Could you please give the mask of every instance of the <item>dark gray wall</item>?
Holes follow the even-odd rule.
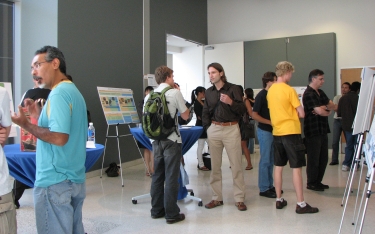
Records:
[[[113,0],[109,1],[75,0],[58,1],[58,46],[64,53],[67,63],[67,73],[72,75],[74,81],[86,100],[87,107],[91,114],[92,120],[96,129],[96,141],[101,144],[105,144],[105,139],[107,126],[99,100],[96,86],[124,88],[130,88],[135,92],[134,96],[136,103],[143,98],[142,84],[143,70],[143,3],[139,0]],[[122,137],[120,141],[122,163],[128,161],[141,158],[132,137]],[[118,162],[118,153],[116,139],[112,138],[107,141],[106,157],[104,166],[108,166],[109,162]],[[127,126],[120,126],[120,134],[129,133]],[[101,169],[101,157],[91,170]],[[114,129],[112,125],[109,135],[115,135]]]
[[[261,76],[267,71],[274,71],[277,63],[284,60],[289,61],[295,66],[295,71],[290,83],[291,86],[308,86],[308,73],[314,69],[320,69],[324,71],[325,75],[325,82],[322,89],[331,100],[332,100],[336,92],[336,37],[335,33],[326,33],[324,34],[308,35],[285,38],[281,38],[253,41],[248,41],[244,43],[245,73],[245,87],[258,88],[262,88]],[[329,123],[331,131],[333,127],[333,114],[329,118]],[[329,147],[331,147],[332,139],[331,134],[329,134]],[[285,42],[287,38],[288,43]]]
[[[154,1],[150,0],[150,5],[150,69],[149,73],[154,73],[155,68],[161,65],[167,65],[166,50],[166,32],[183,38],[192,40],[203,44],[207,44],[207,1],[197,0],[172,0]]]

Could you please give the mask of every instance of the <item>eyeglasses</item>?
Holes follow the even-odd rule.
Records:
[[[31,71],[36,70],[34,69],[39,69],[40,68],[42,63],[48,63],[48,61],[43,61],[45,62],[35,62],[33,66],[31,66]]]

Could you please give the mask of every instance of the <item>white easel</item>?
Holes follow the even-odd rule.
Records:
[[[123,177],[122,170],[122,165],[119,140],[120,137],[132,136],[135,143],[143,161],[147,170],[148,170],[143,156],[139,148],[135,139],[132,134],[119,135],[119,125],[128,125],[129,130],[132,123],[136,124],[140,122],[136,108],[135,102],[133,96],[133,91],[130,89],[117,88],[103,87],[97,87],[98,92],[103,111],[108,124],[107,128],[105,144],[100,178],[102,178],[103,172],[104,162],[106,151],[107,142],[108,138],[116,138],[117,140],[118,157],[119,159],[122,187],[124,187]],[[108,135],[109,127],[114,125],[116,128],[116,135]]]
[[[341,233],[342,226],[345,215],[345,213],[348,203],[349,196],[351,192],[353,180],[358,167],[361,161],[362,161],[362,165],[359,180],[355,205],[353,218],[352,225],[356,225],[354,231],[355,233],[357,225],[355,219],[360,188],[360,184],[362,176],[363,164],[363,160],[361,159],[364,134],[370,130],[370,124],[374,102],[375,92],[375,77],[374,79],[375,71],[365,67],[362,71],[361,77],[362,77],[361,87],[357,109],[356,116],[354,121],[353,136],[358,134],[357,143],[355,149],[355,156],[352,163],[343,197],[341,205],[345,207],[344,208],[340,224],[339,233]],[[359,217],[365,190],[369,183],[370,193],[371,195],[371,183],[373,179],[373,175],[367,175],[361,203],[359,209],[358,207],[357,222]],[[365,211],[364,209],[363,216],[360,231],[361,232],[364,219]],[[367,200],[366,202],[365,209],[367,205]],[[367,181],[371,178],[370,182]],[[345,204],[343,203],[345,198]]]

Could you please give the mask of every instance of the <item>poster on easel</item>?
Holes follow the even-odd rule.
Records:
[[[133,91],[130,89],[121,88],[101,87],[97,87],[98,92],[101,105],[108,125],[124,124],[135,123],[139,123],[140,121],[139,117],[137,113],[136,105],[133,96]]]
[[[356,114],[353,125],[353,135],[357,134],[362,133],[369,130],[370,128],[371,117],[374,103],[375,91],[375,70],[367,67],[364,67],[362,71],[361,78],[361,86]]]
[[[15,114],[14,113],[14,107],[12,91],[12,87],[10,82],[0,82],[0,86],[6,89],[7,92],[9,96],[10,102],[10,107],[11,115]],[[13,124],[12,123],[10,132],[9,137],[15,137],[17,136],[16,125]]]
[[[364,146],[364,150],[365,158],[367,165],[374,165],[375,159],[375,118],[373,118],[373,119],[370,130],[369,131],[366,135],[366,141]],[[372,166],[368,166],[368,169],[371,173],[373,169],[373,167]]]

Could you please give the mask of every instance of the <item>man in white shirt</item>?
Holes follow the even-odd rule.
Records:
[[[8,94],[4,88],[0,86],[0,145],[1,143],[0,152],[0,233],[9,233],[16,234],[17,232],[16,212],[15,208],[12,194],[13,182],[13,178],[9,176],[9,171],[8,166],[3,149],[4,144],[8,137],[10,132],[11,122],[12,124],[10,113],[10,100]]]
[[[167,223],[170,224],[181,221],[185,219],[185,215],[181,213],[177,203],[178,190],[179,188],[178,181],[180,170],[180,163],[182,155],[182,140],[177,125],[177,121],[175,118],[176,131],[172,132],[165,140],[156,140],[152,142],[152,145],[154,157],[154,173],[152,177],[151,192],[152,201],[151,202],[152,207],[151,212],[151,217],[154,219],[165,217]],[[171,89],[165,92],[168,109],[172,118],[176,116],[176,111],[178,111],[183,119],[188,119],[190,111],[186,106],[184,99],[181,93],[178,89]],[[173,70],[172,70],[166,66],[161,66],[155,69],[155,80],[159,85],[153,92],[160,92],[169,86],[174,87]],[[145,98],[145,103],[146,103],[151,94],[148,94]]]

